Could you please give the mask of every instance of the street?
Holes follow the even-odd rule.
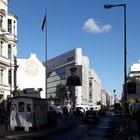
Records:
[[[136,121],[132,120],[134,119],[129,119],[129,126],[128,133],[124,133],[119,130],[121,130],[119,115],[109,114],[108,115],[101,117],[100,118],[100,122],[98,123],[84,123],[83,120],[75,118],[69,118],[67,122],[64,121],[63,118],[60,118],[59,122],[57,125],[46,128],[42,129],[44,130],[33,131],[28,133],[26,132],[16,132],[12,134],[13,133],[6,135],[8,136],[0,137],[1,140],[11,139],[14,140],[14,139],[18,140],[18,139],[22,140],[26,139],[27,140],[60,140],[64,139],[69,140],[111,140],[117,140],[134,139],[139,140],[139,131],[135,131],[134,133],[134,129],[136,129]]]
[[[117,117],[113,115],[109,115],[101,118],[99,123],[87,124],[81,123],[83,124],[77,125],[77,126],[73,124],[68,127],[68,128],[58,132],[45,136],[43,136],[35,139],[48,140],[60,140],[64,139],[69,140],[88,140],[92,139],[97,140],[112,140],[114,135],[115,128],[117,119]]]

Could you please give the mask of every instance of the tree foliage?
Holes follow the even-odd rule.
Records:
[[[59,103],[63,100],[65,100],[63,99],[67,97],[67,92],[66,85],[64,85],[61,83],[57,85],[56,88],[56,93],[55,100]]]
[[[17,90],[13,90],[12,93],[13,96],[20,96],[21,94],[21,90],[19,89],[15,89]]]
[[[127,82],[130,83],[139,83],[140,85],[140,80],[138,79],[134,76],[133,77],[129,77]]]

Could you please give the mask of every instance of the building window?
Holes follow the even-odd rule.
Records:
[[[10,69],[8,72],[8,81],[9,85],[12,85],[12,71]]]
[[[0,28],[2,28],[3,18],[2,14],[1,16],[0,14]]]
[[[12,20],[10,19],[8,19],[8,32],[12,33]]]
[[[73,61],[75,59],[73,57],[69,57],[68,59],[67,57],[67,62]]]
[[[62,79],[65,79],[65,67],[61,67],[63,68],[60,68],[54,71],[58,74],[57,75]]]
[[[0,45],[0,56],[2,56],[3,52],[3,42],[1,42]]]
[[[0,69],[0,85],[3,85],[3,69]]]
[[[12,51],[11,52],[12,49],[10,43],[8,46],[8,59],[11,59],[11,55]]]

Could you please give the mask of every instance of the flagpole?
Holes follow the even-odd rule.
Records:
[[[47,100],[47,79],[48,75],[47,66],[48,68],[47,59],[47,20],[46,22],[47,18],[47,10],[46,8],[46,12],[45,16],[46,14],[45,23],[45,62],[46,60],[45,69],[45,87],[46,91],[45,89],[46,93],[45,94]]]

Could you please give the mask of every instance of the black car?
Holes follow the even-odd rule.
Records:
[[[89,111],[86,111],[84,118],[84,122],[99,122],[99,116],[97,111],[91,110],[87,110]]]

